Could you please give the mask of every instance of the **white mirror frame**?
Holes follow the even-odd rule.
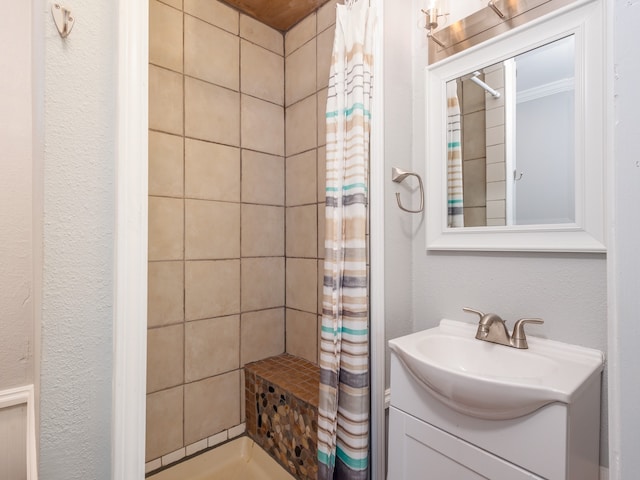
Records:
[[[427,250],[595,252],[605,252],[604,212],[605,158],[605,69],[604,6],[602,0],[583,0],[549,14],[453,56],[427,67],[426,123],[427,127]],[[575,207],[576,222],[571,224],[521,226],[448,228],[447,222],[446,133],[446,83],[472,71],[496,63],[571,34],[576,38],[575,62],[576,82]]]

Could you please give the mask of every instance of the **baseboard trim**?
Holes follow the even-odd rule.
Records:
[[[0,409],[21,405],[26,405],[26,443],[27,480],[37,480],[37,464],[35,427],[34,390],[33,385],[26,385],[21,387],[0,391]]]

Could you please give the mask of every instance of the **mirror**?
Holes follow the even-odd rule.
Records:
[[[447,82],[448,138],[448,227],[467,227],[574,223],[575,219],[574,186],[575,96],[574,81],[574,34],[496,63]]]
[[[594,1],[551,14],[428,67],[427,124],[427,155],[428,189],[427,248],[434,249],[593,251],[604,251],[603,213],[604,95],[601,2]]]

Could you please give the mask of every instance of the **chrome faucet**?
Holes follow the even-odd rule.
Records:
[[[480,318],[477,331],[475,338],[484,341],[495,343],[520,349],[527,349],[528,346],[524,329],[524,325],[528,323],[539,324],[543,324],[544,320],[537,318],[524,318],[520,319],[515,323],[512,336],[510,335],[504,321],[497,314],[491,313],[486,314],[480,311],[466,307],[462,307],[465,312],[477,314]]]

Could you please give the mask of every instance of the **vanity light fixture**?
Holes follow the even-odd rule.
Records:
[[[438,27],[438,19],[441,17],[446,17],[450,13],[441,13],[445,8],[443,0],[429,0],[427,9],[420,10],[425,14],[426,20],[424,28],[427,30],[427,37],[429,38],[442,48],[447,48],[444,44],[433,35],[433,31]]]
[[[501,19],[505,19],[506,18],[505,14],[501,11],[495,3],[495,0],[489,0],[488,5]]]

